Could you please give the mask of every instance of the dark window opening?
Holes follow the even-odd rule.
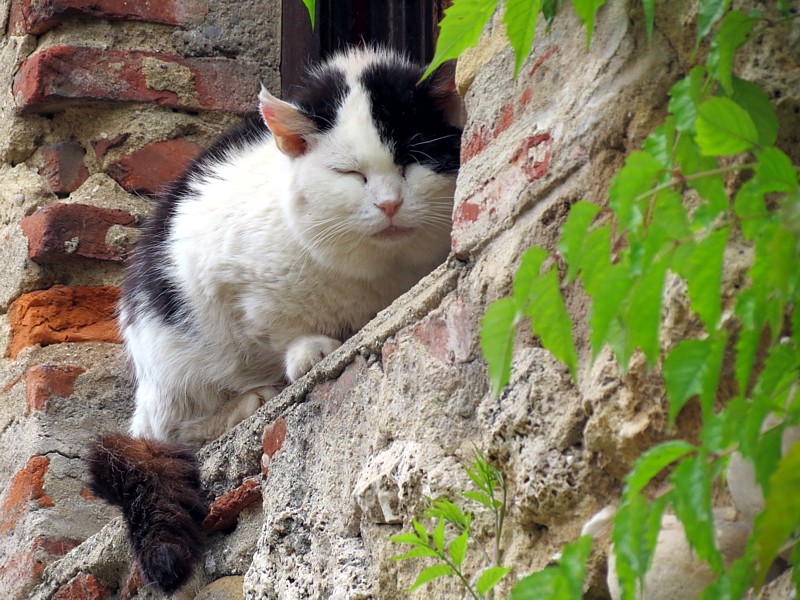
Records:
[[[322,0],[318,0],[316,8],[316,29],[311,31],[307,9],[301,0],[283,0],[282,12],[281,89],[283,97],[291,96],[292,87],[298,85],[307,66],[323,60],[336,51],[349,46],[367,44],[380,44],[406,52],[412,59],[421,63],[428,63],[433,56],[438,24],[442,17],[444,9],[451,3],[447,0]]]

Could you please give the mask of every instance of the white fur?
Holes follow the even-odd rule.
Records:
[[[294,381],[340,344],[343,336],[358,329],[444,259],[448,253],[454,177],[441,175],[419,165],[410,165],[403,175],[369,119],[369,103],[354,74],[368,62],[361,54],[346,64],[351,89],[334,129],[311,138],[307,151],[294,159],[282,153],[270,136],[214,168],[212,174],[192,183],[193,198],[179,202],[167,246],[167,268],[179,282],[194,319],[188,327],[168,327],[158,318],[124,301],[122,311],[126,347],[133,361],[137,383],[132,435],[199,443],[212,439],[254,411],[288,379]],[[398,213],[391,219],[376,205],[391,199],[403,200]],[[415,230],[408,235],[373,237],[391,225]],[[336,171],[357,171],[367,176],[366,184],[359,176]]]

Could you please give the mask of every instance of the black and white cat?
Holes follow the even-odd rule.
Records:
[[[356,49],[337,55],[312,71],[291,104],[261,90],[259,115],[221,138],[164,194],[137,247],[124,289],[120,312],[123,337],[134,368],[136,407],[130,431],[134,439],[116,435],[104,437],[89,457],[94,491],[124,509],[136,554],[146,578],[168,592],[183,584],[197,555],[198,538],[155,531],[169,523],[152,524],[149,509],[124,505],[151,483],[160,457],[173,462],[155,478],[168,489],[147,488],[148,501],[179,505],[202,521],[196,470],[182,471],[188,455],[176,442],[197,446],[218,436],[248,416],[289,382],[298,378],[443,260],[449,252],[452,207],[463,122],[462,102],[455,92],[453,65],[444,66],[420,83],[423,69],[395,53],[378,49]],[[172,473],[182,482],[169,482]]]

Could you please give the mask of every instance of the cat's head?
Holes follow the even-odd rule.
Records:
[[[453,197],[458,167],[464,105],[454,89],[454,64],[446,64],[420,83],[423,68],[388,50],[358,49],[337,55],[311,72],[291,103],[279,100],[262,89],[259,107],[278,148],[290,158],[292,174],[291,194],[285,208],[297,236],[320,259],[336,264],[348,256],[348,269],[368,275],[390,257],[414,264],[434,266],[445,257],[449,248]]]

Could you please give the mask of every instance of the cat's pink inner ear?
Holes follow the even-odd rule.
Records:
[[[297,157],[305,153],[307,149],[307,137],[316,131],[314,124],[293,105],[276,98],[263,89],[259,95],[260,111],[265,122],[271,131],[278,147],[283,153],[291,157]]]
[[[456,67],[456,60],[451,60],[444,63],[433,72],[430,77],[431,94],[438,106],[444,113],[445,118],[450,124],[460,128],[464,127],[466,116],[463,100],[457,92],[455,79]]]

